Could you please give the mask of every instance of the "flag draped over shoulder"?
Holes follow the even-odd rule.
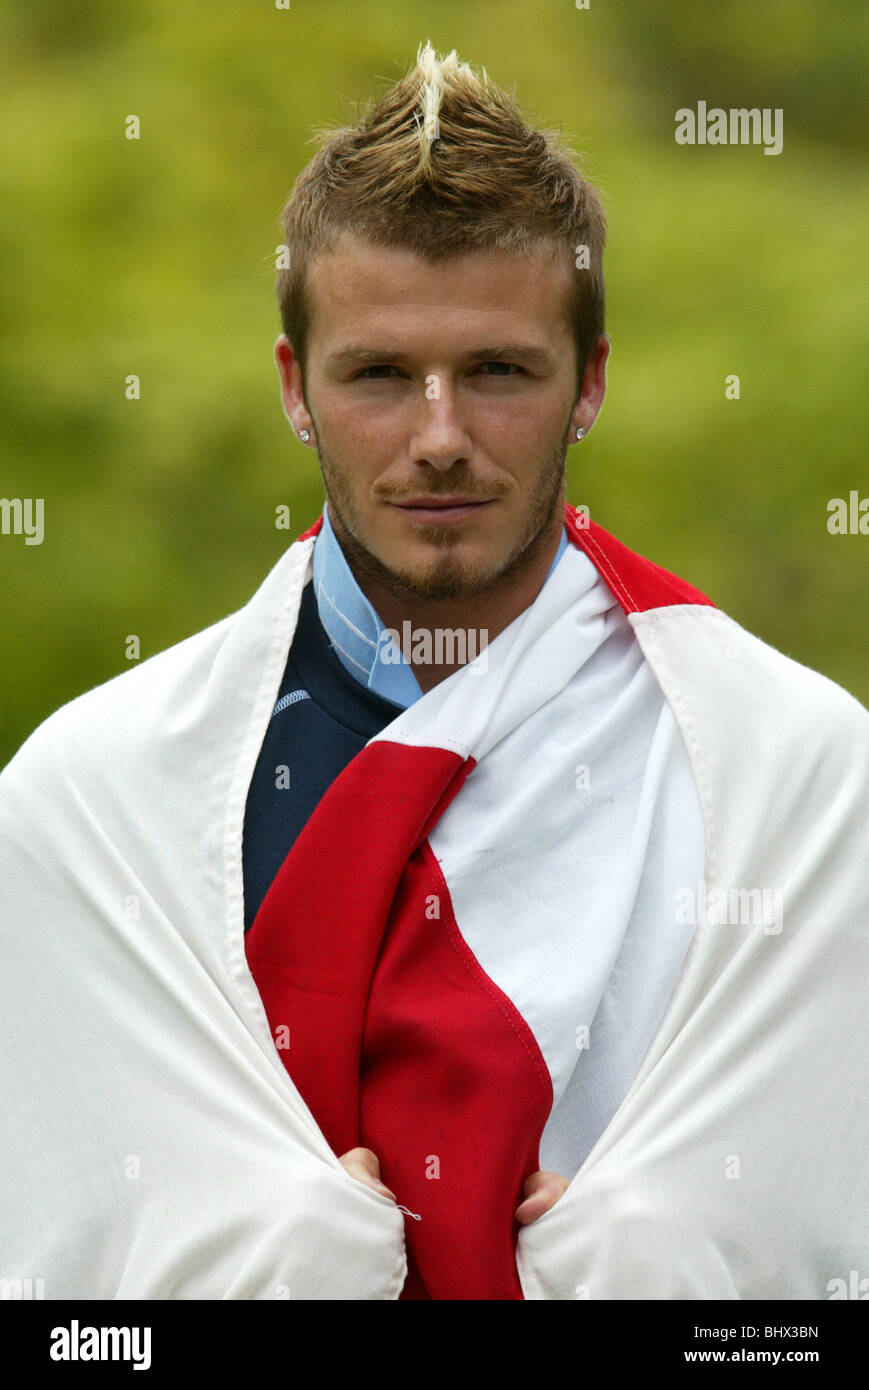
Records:
[[[43,1278],[46,1298],[317,1298],[480,1297],[483,1277],[498,1298],[821,1298],[869,1258],[867,967],[869,960],[869,714],[843,690],[758,641],[694,590],[567,511],[573,545],[533,604],[487,648],[485,674],[468,665],[428,693],[367,744],[328,790],[291,850],[244,942],[241,840],[246,795],[289,651],[316,531],[299,538],[241,611],[66,706],[41,725],[0,776],[0,995],[4,1016],[0,1278]],[[520,812],[506,795],[489,822],[468,810],[475,768],[506,769],[517,733],[545,705],[553,735],[522,771],[538,798],[552,797],[571,768],[565,691],[579,660],[574,634],[582,562],[591,561],[623,608],[683,736],[707,833],[703,881],[684,886],[695,932],[668,1008],[625,1098],[558,1204],[518,1232],[511,1220],[553,1099],[546,1058],[520,1006],[491,979],[472,948],[476,914],[490,909],[497,886],[476,895],[458,868],[510,843]],[[547,929],[532,861],[519,865],[498,905],[543,940]],[[336,1155],[360,1142],[376,1150],[411,1216],[346,1174]],[[449,1223],[466,1233],[463,1258],[442,1258]],[[568,836],[562,870],[583,890]]]

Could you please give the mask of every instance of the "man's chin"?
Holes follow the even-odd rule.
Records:
[[[448,563],[440,563],[411,570],[388,568],[389,577],[396,593],[408,597],[432,600],[459,599],[476,595],[486,590],[495,580],[497,572],[488,571],[479,565],[460,565],[453,560]]]

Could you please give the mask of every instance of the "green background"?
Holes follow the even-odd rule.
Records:
[[[869,701],[869,536],[828,534],[827,500],[869,491],[867,359],[869,212],[867,173],[869,9],[862,0],[721,0],[718,4],[593,0],[586,11],[564,2],[347,3],[293,0],[288,11],[263,3],[94,0],[91,4],[8,5],[0,13],[6,75],[2,91],[0,420],[0,496],[45,498],[45,543],[27,547],[22,536],[0,535],[0,763],[58,705],[127,668],[126,636],[137,633],[145,658],[244,604],[289,542],[318,516],[322,495],[315,454],[294,440],[281,408],[272,349],[279,327],[273,284],[280,208],[312,151],[312,127],[348,120],[350,104],[402,75],[423,39],[489,71],[536,123],[561,129],[582,154],[608,209],[608,330],[613,341],[607,400],[590,439],[569,451],[569,498],[628,545],[691,581],[752,632]],[[708,105],[784,108],[784,152],[766,157],[761,146],[678,147],[673,138],[675,109]],[[275,507],[290,504],[292,532],[275,529]],[[740,375],[741,400],[725,400],[725,376]],[[125,139],[125,117],[140,116],[141,140]],[[124,398],[129,373],[141,377],[141,400]]]

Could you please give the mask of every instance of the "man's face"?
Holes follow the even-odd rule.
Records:
[[[540,248],[531,256],[497,251],[468,253],[433,264],[402,248],[384,249],[345,233],[332,252],[313,261],[308,279],[313,310],[308,342],[304,401],[313,422],[332,524],[351,562],[400,593],[449,599],[484,591],[530,563],[543,547],[553,546],[561,525],[565,453],[578,391],[575,348],[564,310],[575,271],[571,255]]]

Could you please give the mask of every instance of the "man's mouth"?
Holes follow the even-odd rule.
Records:
[[[392,504],[407,512],[414,520],[438,524],[445,524],[465,520],[481,509],[492,504],[495,499],[485,499],[456,496],[422,496],[411,498]]]

